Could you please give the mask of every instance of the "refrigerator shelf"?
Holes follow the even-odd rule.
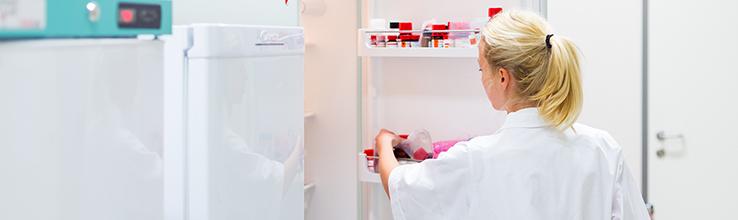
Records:
[[[359,29],[358,38],[358,55],[362,57],[407,57],[430,58],[476,58],[478,55],[478,50],[476,46],[465,48],[429,48],[425,47],[421,48],[378,48],[372,47],[368,44],[369,40],[369,34],[377,32],[386,32],[384,31],[380,31],[363,29]]]
[[[374,170],[374,166],[369,166],[368,161],[379,157],[373,156],[368,156],[363,153],[359,153],[358,161],[359,177],[360,182],[373,183],[381,183],[381,179],[378,173]],[[415,164],[423,161],[409,159],[399,158],[398,161],[400,166],[411,164]],[[375,161],[375,166],[377,165]]]
[[[304,212],[307,212],[308,208],[309,210],[310,202],[311,200],[315,190],[315,184],[313,183],[309,183],[311,184],[305,184],[303,189],[304,195]]]
[[[381,180],[379,174],[369,169],[371,169],[368,164],[367,155],[363,153],[359,153],[358,158],[358,174],[359,180],[360,182],[371,183],[381,183]]]

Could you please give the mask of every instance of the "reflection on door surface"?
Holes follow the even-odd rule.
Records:
[[[302,219],[303,215],[303,161],[303,103],[302,56],[227,58],[221,59],[191,59],[188,82],[189,118],[188,130],[190,154],[190,204],[191,216],[199,216],[205,219]],[[204,205],[207,209],[198,211],[198,205]]]
[[[163,219],[162,138],[162,46],[159,41],[119,40],[41,40],[33,42],[4,43],[0,43],[0,99],[3,104],[0,113],[0,219],[73,219],[86,220],[109,219]]]

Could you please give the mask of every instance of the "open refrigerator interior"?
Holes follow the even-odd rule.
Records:
[[[392,219],[390,204],[381,184],[381,180],[373,167],[376,160],[373,154],[374,137],[380,129],[385,128],[401,134],[408,134],[426,131],[436,148],[427,150],[429,159],[434,156],[432,151],[476,136],[493,134],[502,124],[505,116],[504,112],[495,111],[489,103],[480,82],[481,77],[477,62],[479,30],[498,10],[529,10],[546,16],[546,0],[490,1],[478,0],[458,2],[410,0],[406,1],[366,0],[362,2],[362,27],[358,31],[357,47],[361,62],[361,77],[362,93],[360,98],[361,120],[361,144],[358,148],[357,164],[360,195],[360,219]],[[400,163],[416,163],[419,161],[410,159]],[[452,7],[444,7],[444,4],[457,4]],[[451,115],[456,112],[464,112],[460,115]]]

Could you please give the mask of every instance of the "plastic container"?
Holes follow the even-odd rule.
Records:
[[[413,27],[412,22],[401,22],[400,21],[399,26],[400,35],[412,35],[412,33]]]
[[[466,141],[466,139],[460,139],[458,140],[450,140],[434,142],[433,145],[433,159],[437,159],[440,154],[445,152],[447,151],[458,143],[464,141]]]
[[[433,145],[431,137],[428,131],[424,130],[419,130],[413,132],[409,135],[396,147],[402,150],[414,160],[423,160],[428,159],[433,157]]]
[[[397,39],[398,41],[398,36],[394,35],[389,35],[387,36],[387,40],[386,47],[389,48],[398,48],[399,46]]]

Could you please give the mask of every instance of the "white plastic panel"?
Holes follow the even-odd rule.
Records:
[[[304,118],[303,103],[303,55],[285,56],[208,59],[190,59],[187,90],[188,98],[188,156],[189,214],[191,219],[225,220],[230,219],[303,219],[303,122]]]
[[[0,157],[0,219],[59,219],[82,220],[117,219],[162,219],[162,214],[162,88],[162,46],[160,42],[133,40],[39,40],[0,43]]]

